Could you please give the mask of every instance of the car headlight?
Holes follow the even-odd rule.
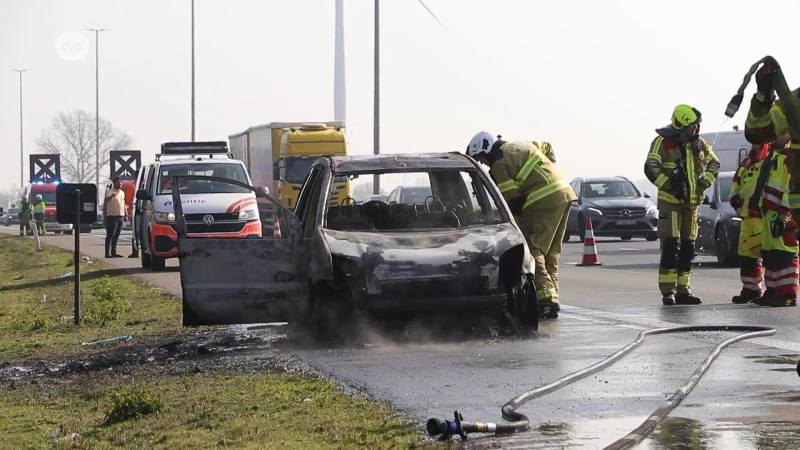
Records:
[[[174,213],[158,212],[154,212],[154,220],[157,222],[173,222],[175,221],[175,217]]]
[[[652,205],[647,209],[646,214],[648,216],[654,216],[658,214],[658,210],[656,206]]]
[[[239,221],[250,221],[259,219],[258,209],[247,209],[249,210],[244,210],[239,212]]]
[[[596,215],[602,216],[603,215],[602,211],[596,208],[588,207],[587,210],[588,211]]]

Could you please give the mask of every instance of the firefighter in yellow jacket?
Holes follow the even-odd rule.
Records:
[[[662,240],[658,283],[663,305],[693,305],[703,303],[700,298],[692,294],[690,286],[690,275],[694,256],[697,231],[697,210],[703,199],[705,190],[716,180],[720,164],[712,149],[699,134],[702,117],[700,111],[688,105],[681,104],[674,109],[670,125],[656,130],[658,136],[652,141],[645,165],[645,175],[658,189],[659,233]]]
[[[490,168],[490,174],[507,202],[512,214],[520,218],[519,225],[527,240],[537,266],[535,281],[541,318],[557,318],[559,313],[558,264],[571,203],[577,199],[572,189],[551,160],[542,151],[543,146],[552,154],[552,148],[549,144],[520,141],[505,141],[483,130],[474,136],[467,147],[467,154]]]
[[[751,302],[762,296],[761,286],[763,279],[763,268],[761,259],[763,222],[760,208],[751,210],[748,206],[750,199],[754,194],[760,168],[769,151],[769,145],[753,145],[748,155],[741,162],[733,177],[729,200],[730,204],[741,219],[738,243],[738,251],[740,267],[741,292],[732,298],[732,303],[741,304]]]
[[[786,106],[775,95],[774,67],[767,63],[762,66],[756,74],[757,91],[752,98],[745,126],[745,138],[753,144],[763,144],[778,140],[789,141],[784,148],[774,149],[763,163],[757,189],[762,189],[759,205],[764,217],[762,248],[765,282],[767,289],[763,296],[752,302],[761,306],[796,306],[800,276],[800,264],[798,260],[797,224],[796,219],[800,211],[800,130],[792,130],[785,112]],[[791,98],[798,98],[800,88],[791,93]]]

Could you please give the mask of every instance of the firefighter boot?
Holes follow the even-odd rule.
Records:
[[[787,296],[782,296],[778,295],[780,296],[775,296],[770,298],[766,301],[765,305],[771,307],[795,307],[797,304],[797,299]]]
[[[736,304],[743,304],[750,303],[757,299],[761,296],[761,293],[759,292],[747,289],[743,289],[740,294],[736,295],[732,297],[732,302]]]
[[[675,296],[675,303],[678,305],[697,305],[702,304],[702,299],[688,292],[684,293],[680,293]]]
[[[674,294],[664,294],[662,297],[662,304],[666,306],[670,306],[675,304],[675,298]]]
[[[559,303],[548,300],[539,301],[539,312],[540,318],[545,319],[554,319],[558,318],[558,314],[560,311],[560,307]]]
[[[766,306],[775,293],[773,288],[767,288],[762,296],[754,299],[749,302],[757,306]]]

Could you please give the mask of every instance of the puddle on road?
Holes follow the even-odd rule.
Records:
[[[666,419],[640,444],[633,448],[640,450],[787,450],[800,449],[800,422],[756,422],[752,423],[730,422],[703,422],[691,419],[675,417]],[[601,449],[627,434],[646,420],[646,416],[625,418],[581,421],[567,423],[552,423],[533,425],[529,431],[503,438],[499,437],[478,438],[475,434],[471,439],[456,447],[469,450],[500,449]]]

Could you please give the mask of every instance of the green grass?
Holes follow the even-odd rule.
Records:
[[[34,381],[0,382],[0,449],[88,448],[92,449],[131,448],[153,449],[202,448],[303,449],[352,448],[381,449],[414,448],[421,438],[413,425],[385,405],[343,394],[332,382],[314,377],[274,372],[236,373],[236,363],[229,360],[206,372],[192,373],[191,362],[165,366],[145,365],[124,370],[105,370],[80,375],[45,377]],[[62,273],[73,272],[71,252],[47,246],[36,253],[30,240],[0,234],[0,362],[24,358],[67,357],[92,352],[103,352],[126,343],[82,347],[83,342],[131,333],[137,343],[148,336],[160,335],[171,340],[182,332],[179,301],[149,285],[97,261],[82,264],[82,326],[72,325],[73,291],[72,278],[61,278]],[[73,432],[81,436],[77,440],[70,438]],[[432,448],[448,448],[437,443]]]
[[[80,448],[104,449],[109,448],[214,448],[297,449],[358,448],[375,449],[414,448],[421,439],[412,424],[397,416],[387,407],[363,399],[354,399],[343,394],[332,383],[308,376],[268,373],[264,374],[199,374],[152,379],[136,378],[134,382],[97,381],[50,390],[30,383],[0,395],[0,433],[7,448],[66,448],[80,444]],[[58,439],[72,433],[81,435],[79,442]],[[424,447],[447,448],[444,444],[434,443]],[[123,418],[137,416],[136,411],[147,412],[135,418]],[[114,420],[109,420],[112,411],[117,413]],[[60,433],[52,433],[57,426]]]
[[[0,234],[0,328],[0,361],[20,358],[74,355],[100,350],[95,346],[81,346],[84,342],[130,334],[136,339],[168,331],[181,332],[181,301],[135,278],[122,275],[120,271],[97,261],[81,263],[82,278],[81,291],[82,324],[77,328],[73,322],[74,288],[72,275],[62,279],[63,274],[74,271],[72,252],[47,246],[40,252],[35,252],[31,240]]]

